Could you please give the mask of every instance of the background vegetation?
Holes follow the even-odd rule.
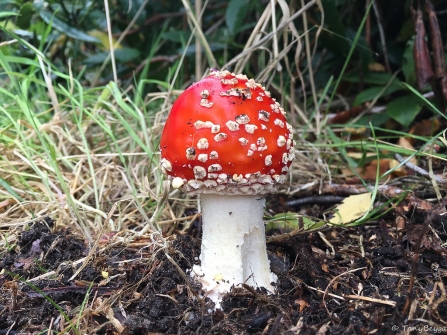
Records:
[[[123,244],[150,233],[154,246],[165,248],[165,236],[192,233],[199,216],[197,199],[172,191],[160,172],[158,147],[159,137],[173,101],[187,86],[205,76],[210,68],[218,68],[246,74],[266,86],[285,109],[295,130],[297,155],[289,180],[281,192],[290,198],[307,188],[336,183],[371,185],[372,197],[367,199],[367,208],[371,209],[380,184],[394,180],[416,182],[412,175],[419,174],[429,179],[424,185],[434,188],[433,198],[441,199],[447,142],[445,136],[447,91],[445,69],[447,7],[444,0],[431,0],[433,8],[427,7],[428,1],[395,0],[275,0],[248,1],[236,0],[181,0],[45,1],[5,0],[0,2],[0,248],[2,256],[17,247],[18,236],[37,222],[49,217],[55,221],[54,231],[70,228],[87,240],[93,251],[100,241]],[[267,217],[269,230],[292,231],[301,223],[296,212]],[[358,221],[344,223],[354,225],[374,221],[388,203],[366,211]],[[305,229],[318,228],[325,224],[328,213],[318,213],[318,217],[304,220]]]
[[[107,6],[101,1],[12,1],[2,1],[0,63],[2,105],[0,109],[2,156],[1,198],[6,202],[2,220],[12,226],[46,215],[59,218],[59,223],[70,226],[75,223],[90,240],[92,230],[104,229],[119,230],[130,227],[137,231],[156,230],[162,216],[168,223],[185,215],[190,204],[179,198],[168,210],[160,203],[167,195],[158,166],[158,137],[172,102],[182,89],[205,75],[211,66],[244,73],[266,84],[286,110],[297,134],[299,154],[291,186],[321,178],[327,180],[337,176],[348,177],[352,175],[339,167],[347,166],[359,177],[372,161],[395,154],[427,155],[427,146],[444,144],[432,136],[441,129],[445,118],[442,102],[432,100],[432,87],[426,85],[418,92],[414,57],[415,29],[410,7],[418,8],[418,1],[290,1],[212,1],[180,2],[137,0],[115,1]],[[443,1],[432,1],[437,17],[447,16]],[[384,171],[375,171],[372,177],[388,177],[397,167],[388,165]],[[311,173],[306,169],[302,179],[301,167],[319,162]],[[409,136],[411,144],[404,147],[398,139]],[[439,19],[440,32],[447,32],[445,20]],[[442,150],[438,150],[438,157],[443,157]]]

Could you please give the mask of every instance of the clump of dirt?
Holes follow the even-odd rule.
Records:
[[[440,215],[428,217],[437,228],[426,229],[427,213],[419,210],[389,214],[377,225],[348,228],[332,228],[276,240],[268,245],[271,267],[278,277],[275,294],[243,285],[233,289],[223,300],[221,309],[216,310],[199,284],[193,281],[188,272],[198,260],[200,249],[200,240],[189,235],[175,235],[161,239],[156,234],[125,243],[112,234],[101,236],[94,250],[79,236],[69,230],[54,231],[53,223],[50,218],[32,225],[22,233],[16,247],[5,253],[1,265],[0,332],[9,334],[32,333],[146,334],[150,333],[169,334],[342,334],[394,333],[415,327],[431,326],[433,332],[439,331],[447,319],[447,304],[445,290],[447,271],[446,253],[444,246],[447,237]]]

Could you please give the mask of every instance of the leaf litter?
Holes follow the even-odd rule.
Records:
[[[81,235],[69,229],[55,229],[55,222],[49,217],[29,224],[28,229],[22,232],[15,247],[3,255],[1,281],[2,285],[0,327],[11,334],[28,332],[35,333],[46,331],[75,333],[63,316],[62,310],[71,322],[87,333],[108,334],[133,334],[152,333],[175,334],[294,334],[347,332],[352,333],[368,333],[398,325],[436,325],[441,328],[447,316],[447,305],[444,283],[447,273],[445,241],[447,237],[443,221],[443,211],[417,199],[414,194],[403,199],[396,207],[396,211],[385,216],[376,224],[358,227],[326,226],[324,230],[303,232],[285,239],[270,242],[268,246],[272,270],[278,277],[275,294],[271,294],[243,285],[233,289],[224,299],[221,310],[213,311],[213,305],[199,285],[192,280],[187,271],[198,262],[201,241],[195,235],[201,221],[197,219],[188,233],[177,233],[165,238],[154,233],[145,235],[126,243],[118,239],[122,232],[108,233],[100,236],[93,257],[89,258],[89,245]],[[273,195],[268,198],[269,213],[284,206],[284,195]],[[301,211],[311,215],[325,210],[323,205],[302,206]],[[431,220],[430,229],[420,238],[427,217]],[[411,315],[401,315],[407,304],[411,306]],[[420,260],[414,262],[417,248]],[[410,293],[408,288],[412,280],[414,284]]]

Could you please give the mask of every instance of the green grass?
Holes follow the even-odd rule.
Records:
[[[147,105],[139,106],[114,83],[92,89],[83,87],[74,77],[53,70],[51,74],[64,84],[53,84],[54,80],[49,80],[48,70],[53,66],[41,58],[41,72],[31,81],[10,69],[18,66],[13,59],[0,56],[2,67],[7,70],[11,86],[2,88],[2,92],[11,99],[8,105],[0,107],[2,123],[2,142],[7,152],[2,155],[1,164],[3,171],[2,183],[6,191],[1,196],[5,199],[12,196],[19,200],[23,222],[38,215],[63,216],[66,224],[73,224],[79,227],[87,238],[92,242],[92,233],[105,226],[112,231],[124,226],[114,219],[104,222],[112,205],[117,201],[123,204],[132,202],[144,219],[140,226],[150,222],[149,217],[151,209],[146,206],[153,200],[157,200],[160,192],[161,177],[158,165],[157,146],[161,125],[155,123],[160,104],[156,101]],[[113,188],[123,188],[121,198],[113,199]],[[47,208],[47,212],[36,206],[36,202]],[[158,228],[150,223],[150,229],[154,231]]]

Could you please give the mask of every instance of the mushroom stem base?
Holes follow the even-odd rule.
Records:
[[[201,194],[203,230],[202,228],[201,266],[195,266],[193,270],[208,292],[208,296],[215,302],[217,308],[223,293],[227,292],[234,286],[244,283],[254,287],[264,287],[270,291],[274,291],[271,283],[276,281],[276,277],[271,271],[266,249],[265,232],[263,214],[265,199],[258,195],[229,195]]]

